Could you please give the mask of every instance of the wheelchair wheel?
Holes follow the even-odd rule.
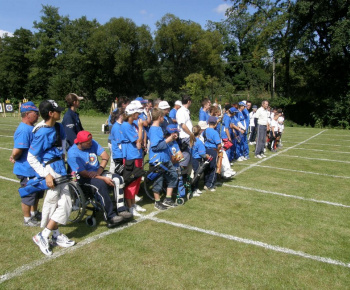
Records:
[[[153,185],[154,181],[149,180],[145,175],[143,178],[143,180],[144,190],[147,196],[153,201],[154,199],[153,189]],[[165,195],[166,193],[167,188],[167,184],[165,180],[164,179],[162,188],[160,194],[161,195]]]
[[[81,221],[85,214],[86,210],[86,200],[84,195],[80,187],[74,182],[69,182],[68,184],[72,202],[72,209],[71,213],[69,217],[69,222],[73,223]]]
[[[91,227],[95,227],[96,225],[96,218],[92,216],[88,216],[85,221],[88,226]]]
[[[178,205],[183,205],[185,202],[184,198],[178,198],[177,197],[176,202]]]

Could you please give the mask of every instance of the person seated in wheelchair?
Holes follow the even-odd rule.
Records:
[[[172,133],[165,139],[164,136],[163,131],[160,125],[164,120],[164,112],[158,108],[154,108],[152,112],[153,125],[151,127],[148,134],[150,142],[150,149],[149,153],[150,163],[150,171],[156,163],[160,162],[168,169],[157,177],[154,182],[153,186],[153,190],[155,201],[155,208],[160,210],[164,210],[170,207],[177,206],[172,200],[173,189],[177,187],[178,175],[172,163],[168,145],[172,142],[175,141],[178,136],[176,132]],[[166,197],[162,203],[160,200],[160,192],[162,188],[164,178],[166,179],[167,183]]]
[[[97,201],[103,206],[105,219],[108,223],[108,226],[113,226],[118,224],[125,220],[133,218],[133,216],[126,208],[124,204],[124,191],[123,193],[124,179],[117,174],[104,171],[109,159],[109,155],[107,153],[99,143],[92,139],[91,133],[87,131],[80,131],[74,141],[75,144],[69,149],[67,161],[72,170],[76,172],[80,177],[78,181],[80,185],[87,186],[95,190],[94,194]],[[117,207],[117,214],[113,209],[113,204],[109,195],[109,191],[113,188]],[[101,164],[98,159],[99,155],[101,158]]]

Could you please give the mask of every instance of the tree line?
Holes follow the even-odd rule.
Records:
[[[47,5],[43,6],[40,20],[33,23],[34,32],[23,28],[17,29],[12,37],[6,36],[0,38],[0,101],[7,99],[17,102],[25,97],[34,101],[50,98],[62,102],[67,92],[75,92],[86,97],[83,109],[107,112],[114,97],[119,96],[160,98],[172,102],[185,93],[193,97],[195,110],[199,108],[201,99],[208,97],[221,103],[231,103],[247,98],[258,104],[264,99],[269,99],[273,106],[283,107],[289,119],[301,124],[350,128],[350,8],[350,1],[302,0],[231,0],[232,7],[227,10],[226,19],[220,22],[208,22],[205,29],[191,20],[183,20],[171,14],[164,15],[156,24],[154,35],[146,25],[137,26],[132,20],[125,18],[112,18],[102,26],[97,20],[89,20],[85,17],[73,20],[59,14],[59,8]]]

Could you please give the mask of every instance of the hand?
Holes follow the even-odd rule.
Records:
[[[51,187],[51,189],[55,187],[54,183],[54,179],[51,174],[49,174],[45,177],[46,183],[46,184],[50,189]]]
[[[178,136],[177,133],[172,133],[171,135],[174,141],[175,140],[179,137]]]
[[[112,179],[108,177],[103,177],[104,182],[108,185],[114,187],[114,183]]]
[[[141,149],[142,148],[141,143],[140,141],[137,141],[136,144],[137,149]]]
[[[10,162],[14,163],[17,161],[13,158],[12,154],[9,159]]]

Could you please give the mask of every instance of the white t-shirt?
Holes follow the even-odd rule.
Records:
[[[254,120],[256,113],[257,112],[252,111],[252,113],[251,111],[249,115],[250,117],[250,121],[249,126],[255,126]]]
[[[281,134],[284,130],[284,118],[285,117],[281,116],[278,118],[278,122],[279,132],[281,132]]]
[[[181,106],[183,107],[179,108],[176,114],[176,119],[180,133],[179,131],[179,138],[181,139],[185,138],[189,138],[189,135],[183,130],[181,125],[184,124],[185,124],[190,131],[191,133],[193,128],[192,123],[190,117],[190,112],[185,106]]]
[[[263,108],[264,107],[260,107],[257,111],[255,117],[256,118],[258,118],[258,124],[261,125],[266,125],[268,124],[269,112],[268,110]]]
[[[277,120],[272,119],[271,122],[270,126],[271,130],[275,131],[273,132],[278,132],[278,128],[279,128]]]

